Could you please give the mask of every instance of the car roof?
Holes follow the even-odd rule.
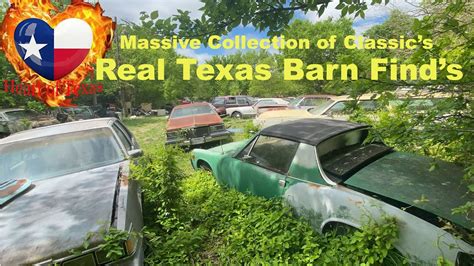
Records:
[[[337,135],[339,135],[349,131],[360,129],[366,129],[370,127],[369,125],[354,123],[345,121],[325,119],[307,118],[308,119],[303,119],[285,122],[263,129],[260,133],[264,135],[282,138],[310,144],[315,146],[328,139]]]
[[[193,103],[178,105],[173,108],[176,109],[180,109],[189,107],[200,106],[210,106],[210,104],[206,102],[196,102],[198,103]]]
[[[99,119],[94,119],[77,121],[43,127],[38,128],[19,132],[2,139],[0,139],[0,145],[3,144],[32,139],[45,137],[58,135],[62,134],[78,132],[93,129],[103,128],[108,127],[118,119],[115,118],[97,118]]]

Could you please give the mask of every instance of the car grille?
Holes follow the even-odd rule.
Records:
[[[206,126],[207,127],[200,127],[194,128],[190,130],[187,132],[187,136],[188,138],[192,138],[199,137],[208,136],[210,132],[210,128]]]

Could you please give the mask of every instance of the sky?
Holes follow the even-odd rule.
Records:
[[[98,0],[105,11],[105,15],[112,17],[116,17],[120,20],[135,22],[139,22],[140,12],[145,11],[150,12],[158,9],[160,18],[165,18],[177,14],[176,10],[180,9],[190,11],[191,18],[198,18],[203,14],[199,9],[203,4],[198,0]],[[414,12],[416,6],[421,0],[391,0],[388,5],[369,6],[369,8],[365,13],[365,19],[355,18],[353,24],[356,34],[361,34],[371,27],[384,22],[388,17],[392,9],[399,9],[408,12]],[[207,48],[202,48],[197,50],[185,49],[180,49],[176,51],[184,56],[197,58],[201,63],[215,55],[222,55],[234,53],[236,50],[214,50]],[[332,2],[320,18],[315,12],[309,12],[306,14],[300,13],[296,15],[296,18],[303,19],[307,19],[314,22],[332,17],[336,19],[340,17],[340,11],[335,9],[339,1]],[[228,37],[232,37],[236,35],[246,35],[250,38],[264,38],[267,36],[266,32],[260,32],[256,30],[251,26],[244,27],[240,26],[229,33]]]

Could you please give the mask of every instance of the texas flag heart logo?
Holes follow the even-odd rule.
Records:
[[[64,20],[53,29],[47,23],[40,19],[33,18],[22,21],[16,28],[14,34],[14,38],[17,50],[20,56],[29,67],[44,78],[52,81],[61,79],[76,69],[84,60],[88,54],[93,42],[93,35],[91,27],[84,20],[73,18]]]

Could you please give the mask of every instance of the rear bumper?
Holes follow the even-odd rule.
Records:
[[[222,131],[214,132],[209,135],[201,137],[197,137],[185,139],[186,138],[171,139],[167,139],[166,144],[167,145],[189,146],[191,146],[203,144],[212,142],[222,140],[229,138],[232,134],[232,132],[225,130],[226,131]]]

